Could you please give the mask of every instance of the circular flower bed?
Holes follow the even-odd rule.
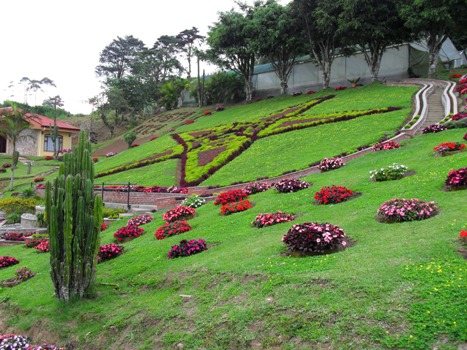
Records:
[[[375,170],[370,171],[370,179],[376,181],[386,181],[395,180],[403,178],[405,173],[408,171],[408,167],[404,165],[393,163],[392,165]]]
[[[196,194],[192,195],[191,195],[182,201],[181,205],[184,206],[188,206],[192,208],[197,208],[201,206],[206,203],[206,200],[202,197]]]
[[[323,187],[320,191],[315,193],[314,198],[321,204],[336,204],[345,201],[355,193],[353,191],[343,186],[336,186],[334,185],[329,187]]]
[[[345,165],[345,164],[342,159],[343,158],[337,157],[333,158],[325,158],[319,163],[318,168],[323,172],[339,168]]]
[[[248,198],[248,193],[241,189],[237,189],[235,190],[230,190],[219,194],[214,202],[215,205],[222,205],[233,202],[237,202]]]
[[[267,191],[271,186],[269,183],[265,182],[249,182],[243,189],[243,191],[249,195],[254,194],[261,192]]]
[[[377,211],[378,221],[387,223],[411,221],[415,221],[428,219],[438,214],[439,210],[438,206],[433,202],[428,202],[418,199],[394,198],[383,203]]]
[[[333,252],[339,249],[345,248],[347,244],[346,236],[343,230],[337,226],[327,223],[306,222],[302,224],[295,224],[288,230],[287,234],[283,236],[282,241],[287,247],[287,251],[309,254],[324,254]]]
[[[460,189],[467,188],[467,167],[466,167],[455,170],[451,170],[448,174],[447,179],[446,177],[445,184],[451,189]]]
[[[421,132],[423,134],[432,133],[436,133],[447,130],[449,129],[447,127],[440,124],[433,124],[424,128]]]
[[[437,146],[435,146],[433,150],[439,155],[444,156],[450,154],[450,153],[464,150],[466,147],[466,145],[462,143],[456,142],[446,142],[442,143]]]
[[[295,216],[291,214],[284,213],[281,211],[277,211],[276,213],[272,213],[258,214],[255,219],[252,223],[252,225],[258,228],[275,225],[280,223],[293,221],[295,218]]]
[[[139,226],[153,221],[153,217],[150,215],[146,214],[142,214],[142,215],[131,218],[126,225]]]
[[[305,189],[311,186],[311,184],[307,182],[299,180],[300,179],[285,179],[280,181],[274,185],[274,189],[281,193],[287,193],[296,192],[300,190]]]
[[[378,143],[373,146],[373,151],[378,151],[389,150],[393,149],[400,148],[400,144],[394,141],[388,141],[386,142],[382,142]]]
[[[118,257],[123,252],[124,248],[123,246],[112,243],[111,244],[103,245],[99,247],[98,256],[97,255],[98,260],[98,264],[99,263]]]
[[[7,267],[12,266],[19,263],[19,262],[16,258],[8,256],[0,256],[0,268],[4,268]]]
[[[142,235],[144,231],[144,229],[137,226],[132,225],[128,225],[120,228],[114,233],[114,237],[118,242],[122,242],[130,240],[134,238],[136,238]]]
[[[179,205],[163,214],[162,218],[167,222],[171,222],[181,220],[186,220],[190,218],[196,213],[195,209],[188,206],[185,206]]]
[[[34,247],[38,252],[43,253],[49,252],[49,241],[47,240],[42,240],[39,244]]]
[[[203,252],[203,251],[207,250],[206,240],[202,239],[194,240],[194,239],[189,241],[185,240],[180,241],[179,245],[174,245],[171,249],[168,254],[169,259],[188,256]]]
[[[234,202],[228,203],[222,206],[220,210],[221,215],[229,215],[238,212],[244,211],[248,209],[252,208],[250,201],[246,199],[247,200],[242,200],[238,202]]]
[[[192,228],[187,221],[175,221],[173,222],[168,222],[164,225],[158,228],[155,233],[155,237],[157,240],[161,240],[166,238],[186,232],[190,231]]]

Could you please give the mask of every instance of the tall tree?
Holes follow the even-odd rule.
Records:
[[[10,140],[12,147],[12,164],[11,168],[10,191],[13,191],[14,173],[18,163],[20,154],[17,150],[17,142],[19,138],[21,132],[29,127],[27,120],[33,118],[31,115],[26,114],[23,110],[19,108],[14,104],[10,109],[5,109],[0,112],[1,117],[0,128],[0,133],[8,139]]]
[[[191,65],[191,60],[193,56],[195,47],[197,42],[202,42],[205,37],[198,34],[199,32],[198,28],[192,27],[193,28],[184,30],[177,35],[176,38],[178,40],[178,44],[180,48],[186,55],[187,60],[188,64],[187,75],[187,79],[190,80],[191,78],[191,72],[192,68]]]
[[[245,86],[246,100],[251,102],[253,93],[253,78],[255,61],[257,53],[254,43],[257,30],[255,30],[255,24],[252,20],[255,9],[263,5],[261,2],[256,2],[253,8],[244,4],[240,4],[241,12],[237,12],[233,10],[219,13],[219,19],[210,30],[208,34],[207,41],[210,48],[207,51],[209,60],[222,68],[235,71],[242,76]]]
[[[57,143],[58,137],[57,114],[57,109],[61,107],[64,105],[63,101],[59,95],[57,95],[53,97],[49,97],[48,99],[43,102],[43,105],[49,106],[53,108],[54,109],[53,118],[53,127],[51,126],[50,134],[53,144],[53,155],[54,159],[58,159],[58,154]]]
[[[341,29],[339,19],[343,11],[342,0],[328,1],[330,0],[293,0],[292,5],[294,15],[299,21],[304,34],[307,39],[307,49],[320,68],[323,78],[323,89],[329,88],[332,64],[337,56],[345,52],[347,41],[344,33]]]
[[[363,54],[371,73],[372,81],[378,80],[378,75],[383,54],[389,46],[402,43],[410,40],[410,32],[405,26],[399,12],[399,6],[402,1],[394,0],[344,0],[344,10],[340,18],[341,22],[342,28],[347,33],[351,41],[359,46]]]
[[[34,92],[36,98],[36,95],[37,91],[43,91],[43,86],[49,86],[56,87],[54,81],[46,77],[43,78],[39,80],[33,79],[31,79],[27,77],[23,77],[20,81],[21,84],[25,85],[25,101],[24,101],[27,105],[27,93],[31,91]]]
[[[260,56],[265,57],[272,65],[276,74],[280,81],[281,94],[287,94],[287,83],[297,57],[305,53],[303,36],[300,33],[300,28],[296,19],[292,14],[290,6],[283,6],[274,1],[268,1],[264,6],[259,8],[254,12],[253,19],[256,23],[257,33],[255,44]]]
[[[404,0],[401,10],[401,15],[404,20],[407,27],[411,29],[413,33],[418,33],[420,38],[426,40],[429,58],[428,78],[433,78],[435,74],[439,59],[439,55],[442,45],[449,35],[459,33],[459,31],[464,31],[467,24],[467,20],[465,15],[459,15],[459,9],[466,9],[466,0],[446,0],[442,1],[436,0]]]

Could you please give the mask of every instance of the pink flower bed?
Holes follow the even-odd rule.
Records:
[[[258,228],[275,225],[280,223],[293,221],[295,218],[295,216],[291,214],[284,213],[281,211],[277,211],[276,213],[272,213],[258,214],[255,219],[252,223],[252,225]]]
[[[379,221],[388,223],[410,221],[415,221],[428,219],[438,214],[440,208],[433,202],[429,202],[414,198],[412,199],[398,198],[394,198],[383,203],[377,211],[378,219]]]
[[[185,220],[191,217],[196,213],[195,209],[188,206],[185,206],[179,205],[163,214],[162,218],[167,222],[171,222],[181,220]]]

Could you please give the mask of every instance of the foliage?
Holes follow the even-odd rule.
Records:
[[[23,241],[25,240],[25,236],[23,233],[13,232],[7,232],[3,234],[3,239],[11,241]]]
[[[190,218],[194,216],[196,212],[196,210],[195,209],[188,206],[178,205],[176,207],[165,212],[162,217],[166,222],[171,222],[185,219],[185,220]]]
[[[251,182],[244,186],[243,191],[249,195],[254,194],[261,192],[267,191],[268,189],[272,187],[272,185],[266,182],[257,181],[255,182]]]
[[[463,187],[467,186],[467,167],[463,167],[458,169],[449,171],[448,175],[445,181],[446,185],[453,189],[463,188]]]
[[[345,201],[351,197],[354,193],[353,191],[343,186],[336,186],[335,185],[328,187],[322,187],[320,191],[315,193],[314,198],[316,200],[321,204],[336,204]]]
[[[124,240],[136,238],[140,236],[144,233],[144,229],[137,226],[132,225],[128,225],[120,228],[114,233],[114,238],[119,242],[126,241]]]
[[[35,276],[35,273],[29,268],[24,266],[15,271],[16,279],[22,282]]]
[[[339,168],[345,165],[341,157],[335,157],[333,158],[325,158],[319,163],[318,168],[322,171],[327,171]]]
[[[400,164],[394,163],[386,167],[382,167],[382,168],[370,171],[370,179],[376,181],[387,181],[401,179],[408,170],[407,166]]]
[[[460,151],[466,148],[466,145],[462,143],[456,142],[444,142],[434,147],[433,149],[437,154],[444,155],[448,154],[452,152]]]
[[[28,248],[34,248],[38,245],[44,241],[48,240],[47,239],[41,238],[31,237],[33,238],[26,238],[25,241],[25,247]]]
[[[178,221],[167,222],[162,226],[157,229],[155,233],[155,236],[157,240],[161,240],[171,236],[180,234],[186,232],[190,231],[192,228],[188,222],[181,220],[176,220]]]
[[[305,181],[303,181],[299,179],[284,179],[274,184],[274,189],[279,192],[282,193],[288,193],[300,191],[300,190],[305,189],[311,186],[311,184]]]
[[[445,123],[444,124],[445,127],[449,129],[463,128],[467,128],[467,118],[462,118],[464,119],[455,120],[451,120]]]
[[[389,150],[393,149],[400,148],[400,144],[395,141],[387,141],[385,142],[380,142],[374,145],[373,147],[373,151],[380,151]]]
[[[137,137],[136,132],[132,130],[128,132],[123,135],[123,139],[127,144],[129,149],[130,148],[131,148],[133,143],[136,139]],[[109,156],[107,155],[106,155],[107,157]]]
[[[115,258],[118,256],[123,253],[124,247],[120,245],[112,243],[111,244],[101,245],[98,252],[97,258],[99,263]]]
[[[11,266],[19,263],[19,262],[16,258],[8,256],[0,256],[0,268],[3,268]]]
[[[302,224],[295,224],[288,230],[287,234],[283,236],[282,241],[287,246],[287,250],[292,252],[313,253],[324,254],[329,253],[337,249],[346,247],[347,243],[345,232],[339,227],[328,223],[306,222]]]
[[[254,227],[261,228],[263,227],[275,225],[280,223],[293,221],[295,219],[295,215],[285,213],[281,211],[276,211],[278,212],[272,213],[258,214],[255,218],[255,220],[251,223]]]
[[[220,209],[220,214],[223,215],[229,215],[238,212],[244,211],[253,207],[248,199],[244,199],[237,202],[229,202],[223,205]]]
[[[0,210],[4,211],[6,215],[14,212],[27,213],[34,213],[37,202],[34,198],[9,197],[9,198],[0,199]]]
[[[129,219],[127,225],[130,226],[138,226],[143,225],[147,223],[152,222],[154,218],[150,215],[146,214],[143,214]]]
[[[467,245],[467,230],[461,230],[459,233],[459,240],[460,240],[462,244]]]
[[[114,219],[118,219],[120,213],[124,213],[125,211],[125,209],[121,208],[117,208],[105,207],[104,205],[103,210],[103,217],[105,218]]]
[[[231,190],[218,194],[214,202],[215,205],[222,205],[233,202],[237,202],[248,198],[248,193],[242,189],[233,189],[235,190]]]
[[[49,240],[40,240],[42,241],[38,244],[34,246],[34,249],[41,253],[45,253],[50,251],[50,244]]]
[[[451,116],[451,119],[455,121],[457,120],[461,120],[462,119],[467,118],[467,113],[465,112],[459,112]]]
[[[431,218],[439,213],[439,208],[433,201],[429,202],[414,198],[410,199],[400,198],[394,198],[383,203],[377,211],[378,219],[379,221],[388,223],[410,221],[423,220]]]
[[[228,72],[218,71],[206,78],[204,92],[204,105],[212,105],[218,103],[236,103],[245,99],[244,84],[242,77],[234,72]],[[196,92],[197,86],[191,85],[191,94],[195,97],[195,101],[199,102]],[[212,115],[212,110],[210,113],[205,115]],[[216,111],[219,111],[216,107]]]
[[[203,252],[207,249],[206,241],[202,239],[194,240],[194,239],[189,241],[185,240],[180,241],[179,245],[172,246],[172,247],[168,254],[168,258],[171,259],[175,258],[188,256]]]
[[[202,197],[196,194],[193,194],[184,199],[181,203],[182,206],[188,206],[192,208],[197,208],[205,204],[206,200]]]
[[[10,335],[12,336],[1,340],[0,345],[0,349],[10,350],[17,349],[29,349],[30,347],[29,339],[28,338],[21,335]]]
[[[20,211],[16,211],[11,213],[6,216],[6,223],[9,224],[13,224],[20,223],[21,221],[21,217],[22,213]]]
[[[449,129],[445,126],[440,124],[432,124],[422,129],[421,133],[424,134],[431,133],[435,133],[447,130]]]

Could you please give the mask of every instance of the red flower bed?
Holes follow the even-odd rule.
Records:
[[[142,235],[144,231],[144,229],[140,228],[137,226],[128,225],[123,227],[122,227],[115,232],[114,234],[114,238],[119,242],[123,241],[127,239],[136,238]]]
[[[190,231],[192,228],[187,221],[174,221],[172,222],[167,222],[162,226],[157,229],[155,233],[155,237],[157,240],[161,240],[166,238],[186,232]]]
[[[195,120],[187,120],[183,122],[185,123],[183,124],[187,125],[191,124],[195,122]]]
[[[103,245],[99,247],[98,256],[97,255],[98,261],[99,263],[112,259],[118,256],[123,252],[124,248],[125,247],[112,243],[111,244]]]
[[[382,142],[378,143],[373,146],[373,151],[378,151],[389,150],[393,149],[400,148],[400,144],[394,141],[388,141],[386,142]]]
[[[139,226],[153,221],[153,217],[151,215],[145,214],[143,214],[129,219],[127,225],[134,226]]]
[[[46,160],[53,160],[53,156],[50,156],[48,155],[43,158]]]
[[[163,214],[162,218],[167,222],[171,222],[179,220],[187,219],[191,217],[196,213],[195,209],[188,206],[185,206],[179,205]]]
[[[40,182],[44,181],[45,178],[43,177],[37,177],[32,180],[35,182]]]
[[[435,146],[433,150],[439,154],[444,155],[445,155],[451,152],[460,151],[466,148],[466,145],[458,142],[444,142],[437,146]]]
[[[47,239],[41,238],[26,238],[25,243],[25,247],[28,248],[34,248],[38,245],[44,241],[47,241]]]
[[[333,186],[327,187],[323,187],[320,191],[315,193],[314,198],[321,204],[336,204],[345,201],[353,195],[353,191],[343,186]]]
[[[466,167],[455,170],[451,170],[448,174],[448,175],[444,183],[454,189],[459,189],[463,188],[467,186],[467,167]]]
[[[461,230],[459,234],[459,239],[463,244],[467,244],[467,230]]]
[[[104,223],[102,223],[100,229],[101,231],[105,231],[108,227],[108,225]]]
[[[34,247],[38,252],[44,253],[49,252],[49,242],[48,240],[44,240]]]
[[[276,213],[272,213],[258,214],[255,219],[252,223],[252,225],[258,228],[275,225],[280,223],[293,221],[295,218],[295,216],[291,214],[284,213],[281,211],[277,211]]]
[[[222,205],[233,202],[237,202],[248,198],[248,193],[242,189],[237,189],[239,190],[230,190],[219,194],[214,202],[215,205]]]
[[[206,110],[202,113],[206,116],[213,114],[212,113],[212,111],[210,110]]]
[[[344,90],[348,87],[341,85],[338,86],[337,87],[336,85],[335,90],[339,91],[340,90]]]
[[[25,240],[25,236],[23,233],[11,232],[7,232],[4,234],[4,238],[5,240],[16,241],[23,241]]]
[[[228,204],[223,205],[220,210],[221,215],[229,215],[238,212],[244,211],[248,209],[252,208],[250,201],[246,199],[247,200],[242,200],[238,202],[226,203]]]
[[[0,256],[0,268],[4,268],[7,267],[12,266],[19,263],[19,262],[16,258],[8,256]]]
[[[459,112],[455,114],[450,118],[453,120],[460,120],[466,118],[467,118],[467,113],[463,112]]]

